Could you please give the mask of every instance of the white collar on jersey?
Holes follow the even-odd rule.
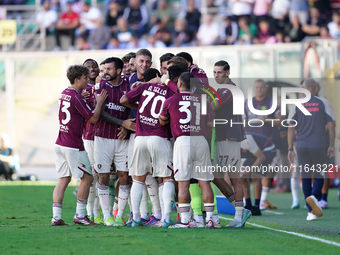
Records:
[[[108,85],[113,86],[111,87],[116,87],[120,86],[123,82],[124,81],[123,78],[119,84],[112,84],[111,82],[107,81]]]

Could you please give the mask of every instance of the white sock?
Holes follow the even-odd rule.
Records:
[[[206,222],[208,222],[211,218],[211,221],[213,217],[213,213],[215,204],[213,203],[204,203],[204,205],[206,212]]]
[[[141,220],[139,214],[139,210],[142,197],[143,193],[143,187],[146,185],[142,182],[138,182],[140,181],[133,180],[133,183],[131,189],[131,200],[133,216],[134,221],[138,222]]]
[[[151,201],[153,214],[157,219],[161,219],[162,217],[162,213],[159,196],[159,186],[157,182],[154,177],[153,178],[151,174],[148,174],[146,177],[145,183],[147,188],[147,192],[149,195]]]
[[[213,214],[213,222],[215,223],[219,221],[219,217],[218,214]]]
[[[99,183],[97,184],[98,190],[98,195],[100,203],[100,205],[102,209],[104,220],[105,222],[107,219],[107,218],[111,217],[109,210],[109,187],[105,185]]]
[[[175,190],[174,181],[174,180],[169,179],[164,181],[163,193],[164,209],[164,221],[169,222],[170,222],[171,218],[172,206],[172,202]],[[190,210],[190,205],[189,208]],[[189,210],[188,213],[189,215]]]
[[[262,189],[260,201],[260,203],[265,203],[266,200],[269,192],[269,187],[264,187],[263,185]]]
[[[115,196],[114,205],[113,206],[113,210],[117,210],[118,208],[118,197]]]
[[[164,183],[160,183],[162,184],[159,184],[159,199],[161,210],[161,219],[163,222],[164,216],[164,208],[163,193]]]
[[[96,195],[96,189],[95,184],[96,186],[95,180],[94,180],[91,185],[88,198],[87,205],[87,215],[94,215],[93,209],[94,207],[94,203]]]
[[[300,186],[299,179],[297,178],[291,178],[291,190],[293,201],[294,202],[299,202],[299,194]]]
[[[242,218],[243,210],[244,210],[243,206],[241,207],[235,207],[235,215],[234,219],[240,222],[242,222]]]
[[[179,203],[178,208],[178,210],[180,214],[181,219],[181,223],[188,224],[189,222],[189,214],[190,206],[189,202],[188,204],[183,204]]]
[[[141,218],[148,220],[149,220],[149,216],[148,203],[148,194],[146,186],[146,182],[144,186],[143,185],[143,190],[142,197],[140,205],[140,212]]]
[[[77,201],[76,209],[76,213],[77,217],[82,218],[86,217],[85,216],[86,210],[87,200],[83,200],[78,198]]]
[[[61,219],[62,205],[63,204],[57,203],[53,203],[52,212],[53,210],[53,218],[57,220]]]
[[[127,204],[130,191],[131,185],[129,184],[125,185],[120,185],[119,189],[118,200],[118,212],[117,216],[119,216],[123,218],[124,212]]]
[[[94,217],[100,216],[99,215],[99,211],[98,213],[99,207],[99,200],[98,193],[98,189],[96,189],[96,193],[94,203],[93,209],[93,213]]]
[[[193,218],[196,222],[203,223],[203,215],[194,215]]]

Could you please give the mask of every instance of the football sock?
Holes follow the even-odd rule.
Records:
[[[103,185],[98,182],[97,184],[99,201],[100,201],[100,205],[102,209],[104,220],[105,222],[107,219],[107,218],[111,217],[109,210],[109,186]]]
[[[148,201],[148,194],[147,189],[145,184],[143,187],[142,200],[141,198],[140,208],[140,212],[141,218],[148,220],[149,218]],[[131,193],[130,196],[131,198]]]
[[[255,207],[259,207],[260,201],[260,199],[255,199],[254,205]]]
[[[87,200],[83,200],[78,198],[77,201],[76,209],[76,213],[77,217],[82,218],[86,217],[85,216],[86,210]]]
[[[318,201],[319,200],[321,199],[321,191],[324,183],[324,179],[322,178],[314,178],[314,181],[312,187],[312,195],[314,195]]]
[[[96,195],[95,197],[93,209],[93,213],[94,217],[100,216],[99,215],[99,211],[98,213],[99,207],[99,202],[98,191],[96,188]]]
[[[243,205],[243,201],[236,201],[235,204],[235,215],[234,219],[240,222],[242,222],[242,216],[244,208]]]
[[[118,212],[117,216],[119,216],[123,218],[124,212],[127,204],[130,191],[131,185],[132,184],[128,184],[126,185],[120,185],[119,189],[118,202]],[[139,211],[139,206],[138,209]]]
[[[203,215],[194,215],[193,218],[196,222],[203,223]]]
[[[300,186],[299,179],[297,178],[291,178],[291,190],[293,202],[299,202],[299,194]]]
[[[139,212],[140,204],[142,197],[143,193],[143,189],[145,185],[143,182],[138,182],[140,181],[133,180],[133,183],[131,189],[131,200],[133,216],[134,221],[139,222],[140,220]]]
[[[118,197],[115,196],[114,202],[113,209],[114,210],[118,209]]]
[[[215,205],[214,203],[204,203],[204,205],[206,213],[206,222],[207,222],[211,219],[212,219],[214,213],[214,209]]]
[[[246,198],[245,201],[245,205],[246,203],[245,207],[249,208],[253,207],[252,206],[251,198]]]
[[[216,215],[214,212],[213,217],[213,222],[215,223],[219,221],[219,217],[217,213]]]
[[[190,206],[189,202],[188,204],[183,204],[179,203],[178,208],[178,210],[180,214],[181,219],[181,223],[188,224],[189,222],[189,214]]]
[[[262,189],[260,202],[261,204],[264,203],[264,205],[267,198],[269,191],[269,187],[266,187],[262,186]]]
[[[53,214],[53,218],[57,220],[61,219],[62,205],[63,204],[57,203],[54,202],[52,208]]]
[[[322,193],[321,198],[323,200],[327,202],[328,194],[329,193]]]
[[[109,210],[111,216],[112,214],[112,213],[115,197],[115,184],[113,179],[110,179],[109,186]]]
[[[164,183],[160,183],[159,186],[159,198],[161,210],[162,216],[161,214],[161,219],[163,222],[164,216],[164,206],[163,197],[163,193]]]
[[[152,176],[151,174],[148,174],[146,177],[145,183],[147,188],[146,196],[146,198],[148,193],[151,201],[153,214],[157,219],[161,219],[162,217],[162,212],[160,203],[159,190],[159,186],[156,180]]]
[[[193,183],[195,184],[190,184],[189,189],[191,198],[191,202],[190,203],[193,210],[193,214],[196,215],[200,215],[202,214],[202,210],[201,206],[202,202],[201,197],[201,190],[198,183]]]
[[[175,180],[169,179],[168,179],[164,181],[163,193],[164,209],[164,219],[166,222],[170,222],[171,218],[172,207],[172,203],[175,190],[174,181]],[[189,208],[190,210],[190,207]]]
[[[96,195],[96,190],[95,183],[96,185],[95,179],[94,177],[94,179],[90,187],[90,188],[87,204],[87,215],[94,215],[93,209],[94,205],[94,203]]]
[[[235,207],[235,194],[233,194],[227,198],[230,203]]]

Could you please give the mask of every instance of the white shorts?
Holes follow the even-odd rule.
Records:
[[[91,165],[92,169],[94,169],[94,162],[95,164],[94,157],[94,141],[92,140],[85,140],[84,138],[83,142],[84,142],[85,151],[87,152]]]
[[[153,173],[153,177],[167,177],[171,176],[172,172],[172,152],[170,142],[165,138],[157,136],[137,136],[135,139],[133,155],[130,168],[129,175],[134,176],[143,176],[149,173]]]
[[[215,178],[224,178],[227,171],[230,177],[233,178],[239,177],[239,174],[241,166],[241,142],[235,141],[226,140],[224,141],[219,141],[215,142],[215,151],[214,156],[213,165],[216,169],[214,173]],[[231,173],[238,173],[232,176],[231,177]]]
[[[57,174],[58,178],[67,177],[73,177],[79,179],[83,177],[83,173],[85,172],[92,175],[91,165],[86,151],[80,151],[76,149],[55,145],[55,152],[56,166]]]
[[[131,163],[133,155],[134,146],[135,140],[135,133],[131,133],[130,136],[128,144],[128,166],[130,170],[131,167]]]
[[[214,179],[213,174],[209,170],[211,166],[211,161],[210,157],[209,146],[206,140],[203,136],[181,136],[176,139],[174,146],[174,177],[176,181],[187,181],[193,178],[197,180],[206,181],[210,181]]]
[[[101,173],[110,173],[110,169],[113,162],[117,171],[121,171],[128,172],[128,155],[127,157],[128,149],[128,140],[109,139],[95,136],[94,143],[94,156],[95,166],[94,168],[96,172]]]

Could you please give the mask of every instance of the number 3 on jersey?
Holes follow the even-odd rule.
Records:
[[[65,113],[66,114],[66,118],[64,119],[62,119],[62,124],[65,125],[71,120],[71,115],[68,109],[70,106],[70,102],[64,101],[63,100],[62,105],[61,111]],[[60,100],[59,102],[59,109],[60,107]]]
[[[180,101],[179,104],[181,106],[179,109],[180,112],[185,112],[187,115],[185,119],[181,119],[179,120],[180,124],[186,124],[190,122],[192,117],[190,109],[189,110],[190,104],[192,102],[188,101]],[[195,124],[195,125],[199,125],[200,123],[200,103],[194,102],[193,105],[194,105],[196,109]]]
[[[163,107],[163,105],[166,99],[165,98],[165,97],[158,95],[153,100],[150,112],[153,118],[158,119],[159,116]],[[144,90],[142,94],[142,96],[146,96],[146,97],[141,106],[138,112],[142,114],[145,108],[152,99],[154,97],[155,93],[150,91]],[[156,113],[156,108],[157,104],[160,100],[161,101],[161,105],[159,109],[158,113]]]

